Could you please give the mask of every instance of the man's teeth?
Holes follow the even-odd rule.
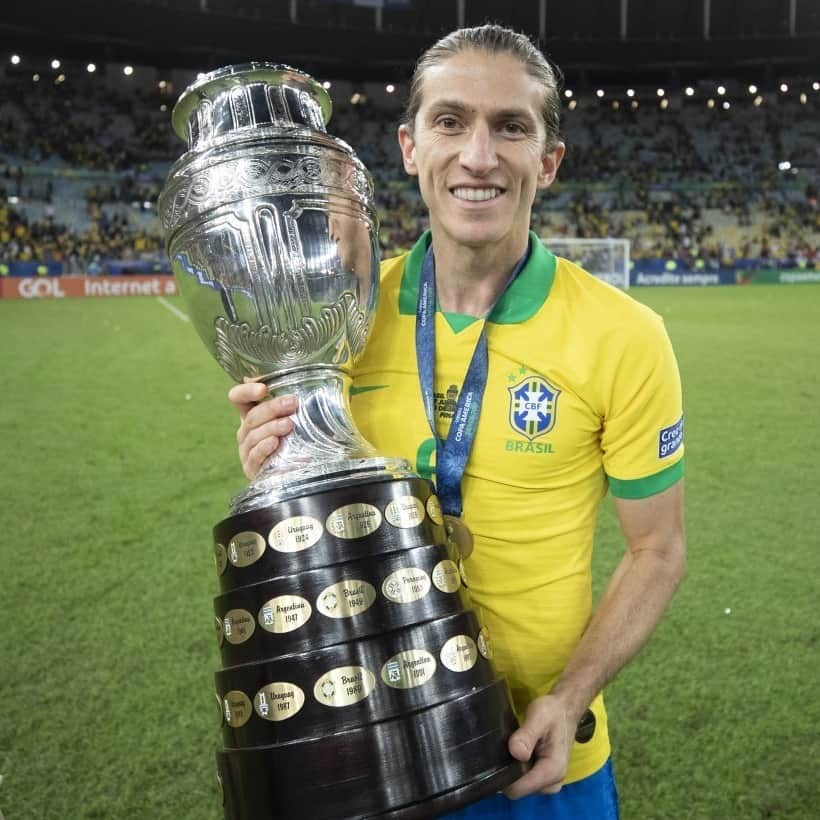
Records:
[[[460,187],[453,189],[452,193],[457,198],[470,201],[484,201],[492,199],[498,196],[502,193],[501,189],[495,188],[464,188]]]

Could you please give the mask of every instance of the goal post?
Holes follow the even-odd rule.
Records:
[[[614,286],[625,290],[629,288],[630,260],[630,240],[623,238],[594,238],[555,237],[541,239],[542,243],[554,254],[577,264],[592,275]]]

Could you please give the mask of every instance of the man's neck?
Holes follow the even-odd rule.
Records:
[[[505,287],[516,264],[527,250],[528,235],[520,242],[492,248],[482,247],[473,248],[454,243],[434,234],[433,243],[436,271],[436,294],[440,311],[480,317],[486,316],[492,309]]]

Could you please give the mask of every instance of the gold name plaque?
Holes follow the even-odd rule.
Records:
[[[393,688],[402,689],[410,689],[427,683],[435,674],[437,666],[434,656],[425,650],[406,650],[395,655],[384,664],[381,671],[381,677],[385,684]]]
[[[223,696],[222,701],[224,712],[225,721],[233,728],[238,728],[244,726],[250,718],[252,713],[252,705],[250,700],[245,693],[237,690],[231,690]]]
[[[228,560],[227,550],[225,548],[222,544],[218,542],[214,544],[214,560],[218,575],[220,576],[224,573],[227,566]]]
[[[253,702],[256,713],[265,720],[275,722],[281,722],[294,716],[303,708],[305,697],[303,690],[294,684],[287,682],[274,682],[260,689],[256,694]]]
[[[237,645],[241,644],[248,640],[253,634],[255,629],[255,621],[253,615],[249,612],[243,609],[231,609],[222,617],[222,628],[224,632],[225,638],[230,644]]]
[[[460,672],[468,671],[474,667],[478,656],[478,650],[475,642],[469,635],[458,635],[449,639],[444,645],[440,653],[442,664],[451,671]]]
[[[275,551],[283,553],[294,553],[310,548],[319,541],[324,531],[320,521],[310,516],[294,516],[280,522],[271,529],[268,539],[269,544]]]
[[[317,596],[316,607],[325,616],[338,619],[350,617],[363,613],[373,604],[376,598],[376,589],[369,583],[362,580],[345,580],[327,587]]]
[[[333,669],[324,674],[316,683],[314,687],[314,696],[318,702],[331,707],[342,707],[355,704],[367,698],[375,687],[376,680],[372,672],[362,666],[346,666]]]
[[[382,592],[388,600],[398,603],[409,603],[419,600],[427,595],[431,587],[430,578],[424,570],[412,567],[399,569],[387,577],[382,584]]]
[[[399,528],[412,528],[418,526],[423,522],[425,515],[425,506],[421,500],[411,495],[406,495],[395,499],[388,504],[385,510],[385,519],[393,526]]]
[[[427,513],[432,521],[436,524],[442,525],[444,520],[440,503],[436,495],[432,495],[428,498],[426,506]]]
[[[237,534],[230,540],[228,550],[228,558],[233,565],[240,568],[249,566],[256,562],[263,554],[266,546],[264,538],[256,532],[246,531]]]
[[[461,587],[461,579],[458,567],[453,561],[446,559],[439,562],[434,568],[432,575],[432,581],[436,588],[443,592],[450,593],[456,592]]]
[[[300,628],[310,619],[312,612],[312,607],[306,599],[292,595],[281,595],[264,603],[258,614],[258,621],[261,627],[267,631],[278,634],[288,633]]]
[[[477,646],[478,650],[483,657],[489,660],[492,659],[494,653],[492,643],[490,639],[489,633],[486,627],[483,627],[480,631],[477,640]]]
[[[379,510],[372,505],[363,503],[355,503],[340,507],[328,516],[325,524],[328,532],[342,539],[351,539],[360,538],[373,533],[380,527],[382,518]]]

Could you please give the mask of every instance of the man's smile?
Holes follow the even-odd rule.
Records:
[[[471,187],[459,186],[450,189],[452,195],[456,198],[464,201],[479,202],[489,201],[497,198],[504,193],[504,189],[496,187]]]

